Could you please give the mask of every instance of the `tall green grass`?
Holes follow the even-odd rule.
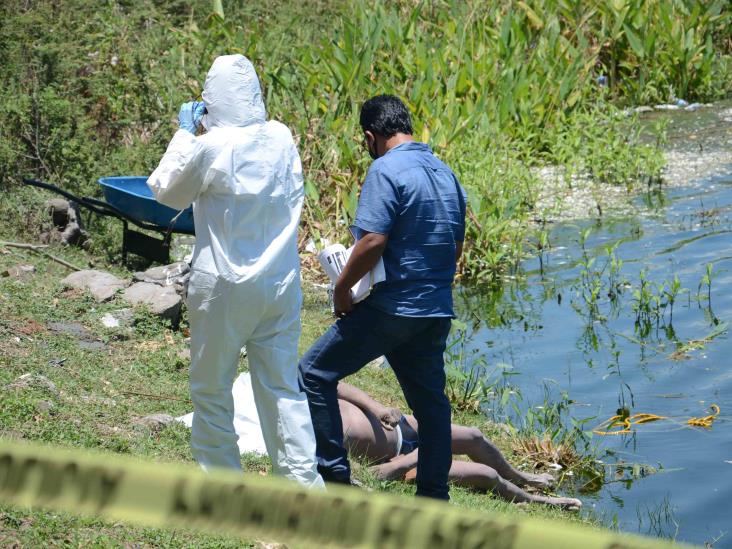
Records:
[[[417,138],[426,142],[454,168],[470,195],[467,251],[461,269],[466,277],[489,282],[520,258],[537,193],[541,183],[531,168],[550,162],[600,183],[629,185],[658,177],[661,157],[657,149],[639,144],[633,119],[619,116],[624,105],[676,99],[709,100],[728,95],[732,89],[732,8],[727,2],[696,0],[615,0],[606,2],[575,0],[420,1],[404,0],[388,3],[308,1],[295,5],[282,1],[265,4],[223,1],[223,16],[207,1],[161,3],[150,0],[108,1],[92,7],[82,0],[42,1],[9,5],[0,27],[0,80],[7,92],[0,109],[0,184],[7,189],[21,174],[45,177],[81,194],[97,193],[93,181],[101,175],[151,172],[174,128],[178,104],[199,94],[207,68],[218,53],[241,52],[253,59],[261,75],[270,114],[288,124],[296,132],[307,173],[304,232],[315,238],[343,239],[355,212],[360,184],[369,164],[357,122],[360,103],[376,93],[394,93],[404,98],[413,113]],[[609,86],[596,82],[603,75]]]

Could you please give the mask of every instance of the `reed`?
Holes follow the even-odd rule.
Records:
[[[258,66],[270,115],[288,124],[297,134],[305,168],[307,201],[303,217],[304,239],[347,239],[346,226],[353,220],[360,184],[369,165],[358,126],[358,110],[363,101],[376,93],[394,93],[404,98],[414,116],[417,138],[428,143],[456,172],[469,192],[468,245],[460,269],[465,278],[492,283],[521,260],[533,217],[537,193],[543,183],[532,169],[549,163],[562,167],[569,186],[575,176],[603,184],[634,185],[658,180],[663,159],[656,145],[642,144],[634,118],[621,115],[625,105],[681,99],[707,101],[728,95],[732,89],[732,7],[723,0],[613,0],[608,2],[576,0],[433,0],[384,2],[307,0],[297,7],[278,0],[265,7],[248,3],[206,1],[157,3],[141,0],[105,4],[92,12],[84,0],[40,0],[29,7],[11,6],[1,24],[0,47],[4,60],[0,75],[6,99],[0,111],[0,186],[14,186],[18,174],[50,179],[80,194],[94,194],[96,177],[111,173],[150,173],[172,133],[177,105],[199,94],[204,76],[214,56],[225,52],[245,52]],[[107,227],[99,223],[97,245],[105,250]]]

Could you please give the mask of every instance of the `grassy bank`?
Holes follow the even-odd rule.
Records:
[[[188,358],[179,354],[188,347],[184,336],[186,321],[176,332],[151,316],[137,312],[134,329],[104,327],[100,321],[104,314],[126,306],[119,298],[101,305],[80,292],[63,290],[58,281],[70,272],[57,263],[25,250],[0,247],[0,272],[20,262],[36,265],[37,273],[26,281],[0,277],[0,363],[0,436],[39,441],[65,446],[100,449],[160,462],[191,461],[188,430],[180,424],[148,427],[139,423],[139,419],[158,412],[178,416],[191,410],[187,380]],[[44,512],[4,507],[0,508],[0,542],[5,547],[17,542],[20,547],[56,546],[235,547],[237,541],[187,532],[143,529]],[[594,524],[593,520],[537,506],[518,508],[493,497],[454,487],[453,504],[476,509],[516,513]],[[300,351],[304,351],[331,323],[326,295],[307,283]],[[370,365],[353,378],[353,382],[388,404],[407,410],[391,370]],[[529,468],[534,464],[522,454],[514,454],[510,434],[473,410],[456,410],[455,421],[479,427],[510,455],[514,463]],[[91,337],[105,345],[99,349],[85,349],[75,337],[53,330],[53,322],[79,322],[89,330]],[[378,482],[362,467],[356,475],[372,488],[397,493],[413,493],[413,486],[392,482]],[[49,252],[79,266],[86,266],[92,257],[79,250],[53,247]],[[44,376],[55,388],[40,382],[25,388],[6,388],[24,374]],[[250,471],[268,472],[268,460],[251,456],[244,459]],[[130,278],[131,273],[118,268],[116,274]],[[247,370],[246,359],[242,359],[240,370]]]
[[[569,186],[577,173],[594,183],[631,186],[658,178],[662,162],[658,149],[638,143],[634,119],[619,116],[619,106],[677,99],[710,100],[730,94],[732,40],[729,3],[694,0],[597,2],[546,0],[482,2],[407,1],[379,4],[309,0],[295,7],[285,2],[223,2],[224,18],[212,14],[211,2],[106,1],[91,7],[85,0],[41,1],[30,3],[5,2],[6,16],[0,24],[0,80],[6,92],[0,112],[1,215],[10,215],[28,195],[17,196],[18,177],[36,175],[82,194],[100,194],[94,180],[103,175],[151,173],[174,129],[178,104],[198,95],[211,59],[222,52],[243,52],[253,59],[261,75],[270,114],[292,127],[299,139],[307,176],[307,201],[303,223],[305,237],[342,239],[355,210],[359,186],[368,164],[356,122],[360,102],[377,92],[394,92],[405,98],[415,116],[416,134],[454,167],[470,194],[467,254],[461,267],[466,276],[485,283],[493,280],[523,254],[530,220],[544,216],[534,208],[540,181],[532,167],[548,164],[561,166]],[[116,234],[100,221],[95,228],[95,246],[114,256]]]

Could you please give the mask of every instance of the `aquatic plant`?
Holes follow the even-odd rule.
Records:
[[[561,481],[573,476],[575,471],[582,475],[595,468],[598,449],[592,442],[592,435],[586,428],[586,424],[592,421],[594,417],[578,419],[571,414],[571,407],[573,402],[566,391],[562,391],[556,396],[547,383],[543,383],[543,402],[536,405],[515,401],[511,404],[515,412],[508,422],[509,427],[515,435],[513,442],[516,453],[530,459],[532,467],[544,466],[559,467],[563,470]]]
[[[638,521],[638,531],[642,532],[647,522],[645,534],[660,538],[664,538],[675,540],[678,534],[680,525],[676,517],[668,495],[666,495],[661,502],[654,506],[650,506],[646,503],[640,503],[636,505],[636,510]]]
[[[482,350],[473,346],[472,340],[468,334],[466,324],[454,319],[453,323],[454,329],[445,351],[446,393],[453,409],[475,413],[490,413],[493,419],[497,419],[500,410],[505,408],[510,398],[518,393],[507,381],[512,374],[510,366],[503,364],[496,364],[491,369]]]
[[[573,308],[587,318],[587,335],[592,335],[592,324],[596,321],[604,322],[610,318],[618,315],[620,308],[619,298],[628,283],[622,274],[623,261],[617,257],[616,251],[620,241],[606,245],[603,249],[606,256],[600,268],[595,267],[598,263],[598,256],[594,255],[587,249],[586,242],[592,231],[592,226],[580,231],[578,241],[582,250],[582,254],[576,265],[580,268],[578,283],[574,285],[575,295],[581,298],[581,307],[576,301],[572,301]],[[610,308],[603,315],[600,306],[604,303],[610,302]]]
[[[673,279],[668,285],[664,284],[663,293],[669,308],[669,325],[673,325],[673,316],[674,306],[678,297],[679,297],[681,293],[688,292],[688,289],[682,287],[678,275],[675,274]]]
[[[713,281],[717,274],[714,270],[714,266],[713,263],[707,263],[705,266],[705,272],[700,281],[698,286],[697,293],[697,299],[701,301],[700,295],[702,288],[705,288],[705,296],[708,304],[711,308],[711,295],[712,285]]]
[[[497,364],[490,368],[483,353],[475,347],[464,323],[460,321],[453,321],[453,331],[445,354],[446,372],[446,393],[454,409],[463,412],[484,413],[495,422],[503,424],[512,434],[513,448],[517,455],[528,461],[531,468],[560,465],[566,472],[573,470],[583,471],[592,469],[597,452],[591,441],[591,432],[584,426],[595,418],[576,419],[571,413],[572,402],[566,390],[556,394],[545,382],[543,400],[537,404],[526,402],[518,389],[508,381],[515,373],[510,365]]]
[[[445,352],[446,394],[454,409],[479,413],[483,402],[488,391],[488,378],[485,356],[476,349],[468,350],[469,339],[466,334],[466,327],[461,321],[453,321],[454,327],[452,338],[448,344]]]

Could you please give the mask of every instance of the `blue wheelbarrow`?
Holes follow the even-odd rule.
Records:
[[[136,254],[150,260],[165,263],[169,262],[170,242],[172,233],[195,234],[192,207],[177,211],[156,201],[146,182],[146,177],[121,176],[99,178],[98,183],[102,185],[105,201],[89,197],[78,197],[52,184],[32,179],[23,179],[24,184],[45,189],[60,195],[99,215],[117,218],[123,222],[123,243],[122,247],[123,261],[127,261],[127,252]],[[130,228],[130,224],[144,230],[158,232],[164,237],[159,239]]]

